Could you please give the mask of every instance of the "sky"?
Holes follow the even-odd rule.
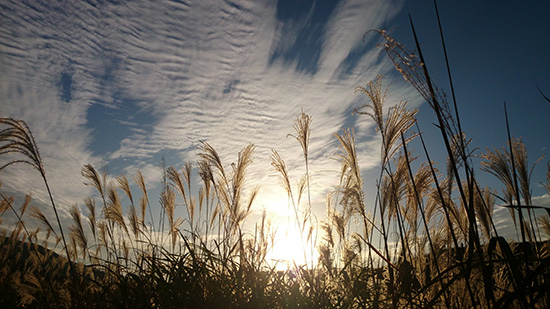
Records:
[[[99,169],[106,168],[112,177],[125,173],[130,178],[140,169],[150,190],[159,189],[162,174],[160,161],[180,169],[186,161],[196,162],[199,144],[204,141],[213,146],[228,167],[237,160],[238,152],[249,144],[255,144],[254,162],[247,173],[249,186],[262,185],[250,219],[256,221],[264,209],[275,216],[286,216],[287,198],[270,163],[271,149],[277,150],[285,160],[295,184],[305,170],[300,144],[291,137],[293,121],[302,110],[313,117],[310,147],[310,165],[314,210],[324,215],[326,194],[338,185],[340,164],[336,159],[337,143],[333,135],[348,127],[354,128],[368,202],[374,200],[374,179],[379,172],[380,142],[372,121],[365,116],[352,115],[353,110],[368,102],[365,96],[353,94],[355,87],[364,85],[380,74],[384,75],[384,83],[392,85],[388,93],[388,107],[406,99],[411,108],[420,107],[418,118],[432,155],[438,161],[444,161],[441,141],[434,126],[435,116],[412,86],[405,82],[379,47],[380,37],[367,30],[386,29],[398,40],[414,50],[408,15],[412,17],[430,70],[438,86],[450,95],[433,1],[236,1],[76,1],[72,2],[4,1],[0,2],[0,115],[26,120],[38,143],[48,177],[64,222],[69,222],[68,208],[74,204],[83,205],[83,199],[93,193],[91,187],[84,185],[80,170],[87,163]],[[439,3],[439,9],[463,127],[480,154],[488,148],[505,146],[506,137],[503,101],[507,104],[512,135],[523,137],[532,163],[542,155],[547,155],[533,174],[533,194],[542,205],[550,205],[541,186],[550,154],[550,102],[545,101],[535,85],[550,97],[550,39],[548,35],[550,3],[543,1],[510,1],[458,1]],[[19,197],[31,191],[35,202],[48,212],[44,187],[35,171],[22,166],[14,166],[1,171],[2,190]],[[499,183],[491,176],[478,171],[481,181],[500,191]],[[506,226],[507,211],[498,209],[501,225]]]

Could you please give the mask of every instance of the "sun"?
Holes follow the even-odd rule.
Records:
[[[276,270],[284,270],[297,267],[308,268],[315,267],[318,259],[318,253],[314,243],[314,237],[308,240],[307,237],[308,231],[302,233],[299,228],[294,213],[280,208],[283,211],[267,211],[268,216],[271,220],[272,226],[276,231],[273,243],[266,255],[266,260],[271,266],[275,266]]]

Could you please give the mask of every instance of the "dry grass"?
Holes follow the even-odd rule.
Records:
[[[165,166],[159,214],[152,213],[149,194],[142,174],[137,171],[132,185],[124,174],[110,182],[90,164],[83,167],[81,176],[97,192],[83,201],[84,207],[73,205],[70,209],[71,223],[66,240],[51,193],[51,203],[58,223],[55,227],[42,210],[33,205],[29,195],[17,209],[13,197],[2,195],[0,202],[0,219],[8,211],[18,218],[11,231],[3,230],[0,254],[0,308],[26,306],[73,307],[187,307],[191,308],[250,307],[362,308],[489,307],[549,307],[550,245],[542,240],[550,238],[550,220],[548,215],[536,218],[531,193],[531,174],[539,160],[529,167],[527,151],[520,139],[508,140],[508,147],[485,151],[481,168],[497,177],[505,187],[501,197],[491,188],[482,188],[477,184],[467,138],[461,130],[457,113],[450,110],[441,91],[433,85],[421,55],[413,55],[384,32],[379,32],[385,41],[385,49],[399,70],[426,99],[435,112],[448,159],[446,173],[435,169],[415,118],[418,110],[408,110],[405,101],[387,109],[385,100],[389,87],[383,87],[381,76],[357,89],[369,102],[355,111],[374,120],[382,141],[380,168],[374,205],[367,205],[353,128],[334,136],[339,145],[336,156],[341,163],[339,184],[326,198],[327,217],[319,221],[313,214],[310,194],[309,149],[312,118],[303,111],[295,118],[293,137],[299,142],[304,158],[304,172],[298,181],[292,180],[285,161],[276,150],[272,150],[271,163],[286,193],[302,238],[304,258],[308,259],[308,247],[318,251],[319,259],[280,272],[266,258],[276,239],[277,222],[270,222],[265,213],[252,230],[245,228],[259,190],[246,176],[254,155],[254,145],[248,145],[238,152],[236,163],[227,166],[211,144],[202,143],[197,163],[186,162],[180,170]],[[31,165],[40,173],[49,189],[37,147],[26,123],[8,118],[0,118],[0,156],[10,159],[0,170],[18,163]],[[499,206],[508,207],[523,238],[516,243],[498,236],[493,219],[494,208]],[[28,232],[26,221],[29,216],[39,223],[40,229]],[[544,186],[550,196],[550,163]],[[415,154],[409,146],[414,143],[422,148],[422,153]],[[184,217],[178,217],[176,205],[183,205]],[[521,214],[526,208],[528,212],[527,221]],[[417,133],[408,132],[415,124]],[[65,257],[53,252],[64,250]],[[52,234],[54,245],[47,245]]]

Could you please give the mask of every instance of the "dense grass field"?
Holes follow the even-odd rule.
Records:
[[[9,212],[17,216],[18,222],[12,230],[3,230],[0,246],[0,307],[157,308],[280,308],[374,307],[405,308],[445,307],[450,308],[493,307],[548,308],[550,304],[550,216],[534,216],[538,206],[532,203],[530,176],[533,168],[547,168],[545,188],[550,195],[550,164],[528,164],[527,151],[521,140],[509,134],[508,144],[483,152],[481,166],[474,166],[468,138],[462,130],[458,110],[432,83],[420,49],[414,54],[380,30],[386,52],[398,70],[423,96],[434,111],[436,127],[444,143],[447,160],[437,168],[431,160],[415,117],[418,110],[408,108],[404,101],[388,109],[385,100],[387,88],[381,76],[356,89],[368,103],[354,110],[360,117],[371,117],[382,140],[375,204],[365,205],[363,180],[355,146],[354,129],[349,129],[335,136],[339,144],[340,183],[326,199],[326,217],[318,218],[313,215],[309,195],[309,142],[311,118],[304,111],[296,116],[292,134],[303,153],[306,171],[297,185],[290,181],[286,161],[274,150],[271,163],[287,194],[302,240],[304,256],[319,258],[282,269],[267,259],[274,242],[274,223],[264,216],[251,232],[243,226],[254,204],[258,189],[245,187],[247,172],[254,155],[254,145],[249,145],[238,152],[238,160],[229,170],[211,145],[203,142],[197,162],[186,162],[181,170],[165,166],[163,190],[159,196],[149,196],[146,183],[139,171],[131,181],[123,174],[110,183],[106,175],[89,164],[82,168],[83,180],[95,189],[95,194],[69,210],[73,221],[70,226],[61,226],[54,198],[50,202],[57,218],[47,218],[40,209],[32,206],[30,197],[21,205],[14,205],[14,198],[2,193],[0,217]],[[16,168],[20,163],[32,166],[50,190],[37,145],[24,121],[1,117],[0,155],[15,158],[0,168]],[[496,204],[509,209],[520,239],[513,241],[499,236],[492,217]],[[475,171],[480,168],[501,180],[504,192],[500,193],[477,182]],[[159,199],[161,206],[160,220],[149,222],[152,199]],[[186,216],[182,219],[175,216],[176,199],[185,205]],[[29,219],[39,223],[39,230],[27,230]],[[130,190],[132,180],[139,190]],[[123,210],[122,199],[130,202]]]

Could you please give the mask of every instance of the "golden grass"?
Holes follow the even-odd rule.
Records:
[[[364,94],[370,102],[357,109],[356,113],[371,117],[382,140],[380,168],[374,205],[367,205],[353,128],[334,135],[338,145],[336,157],[340,162],[339,183],[326,197],[326,217],[317,222],[310,195],[309,148],[312,118],[303,111],[295,118],[293,135],[302,148],[305,170],[298,182],[293,181],[285,161],[276,150],[272,150],[271,163],[286,194],[302,239],[305,263],[280,272],[267,258],[276,238],[277,222],[271,222],[264,211],[259,222],[247,222],[260,190],[248,180],[247,172],[253,161],[254,145],[250,144],[238,152],[236,163],[226,166],[212,145],[201,144],[196,167],[187,161],[180,170],[165,166],[159,214],[152,214],[149,194],[142,174],[138,171],[133,178],[135,187],[124,174],[107,183],[107,172],[99,173],[92,165],[84,165],[81,173],[85,180],[97,192],[83,201],[84,207],[75,204],[68,209],[72,220],[66,241],[51,192],[51,203],[59,225],[55,228],[42,210],[32,205],[29,195],[16,210],[13,197],[1,196],[0,217],[11,211],[18,218],[11,231],[3,230],[0,254],[0,307],[30,306],[69,307],[175,307],[330,308],[521,307],[549,307],[550,245],[541,235],[550,236],[550,220],[548,215],[536,218],[531,193],[531,175],[539,160],[529,167],[526,149],[520,139],[509,140],[509,146],[482,153],[481,169],[497,177],[505,187],[502,197],[488,187],[481,189],[476,180],[467,140],[439,92],[432,83],[422,60],[408,52],[384,32],[380,32],[386,41],[385,48],[399,70],[420,92],[435,110],[448,158],[446,174],[434,168],[419,128],[414,134],[409,131],[416,122],[417,109],[408,110],[404,101],[387,108],[385,100],[389,87],[383,87],[381,75],[356,91]],[[8,118],[0,118],[0,156],[11,158],[0,170],[17,163],[29,164],[39,171],[49,189],[37,147],[26,123]],[[508,206],[524,239],[515,244],[499,236],[492,218],[496,206]],[[27,216],[38,221],[40,229],[27,231]],[[46,246],[51,233],[55,236],[55,246],[46,248],[36,245],[41,238]],[[318,261],[308,261],[307,249],[318,250]],[[408,148],[416,141],[425,152],[416,154]],[[184,217],[177,217],[178,198],[184,206]],[[550,196],[550,163],[544,186]],[[191,187],[197,175],[200,179],[199,188]],[[521,216],[525,207],[530,215],[526,221]],[[59,256],[53,250],[65,250],[65,256]],[[503,199],[506,205],[500,205],[496,198]]]

